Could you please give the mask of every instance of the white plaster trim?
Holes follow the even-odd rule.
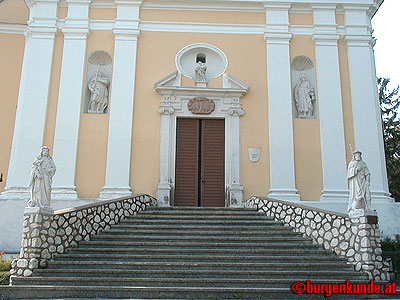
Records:
[[[212,76],[212,77],[209,79],[218,77],[224,73],[228,65],[228,61],[227,57],[224,52],[220,49],[210,44],[202,43],[196,43],[184,47],[178,52],[175,59],[175,63],[178,70],[180,72],[187,77],[192,78],[192,76],[185,67],[182,63],[182,59],[185,55],[186,53],[191,51],[195,49],[201,49],[205,48],[206,49],[210,52],[217,54],[220,58],[222,62],[222,67],[220,71]]]
[[[75,200],[79,199],[75,186],[67,187],[63,186],[65,187],[56,188],[58,187],[53,187],[51,193],[51,199],[54,200]]]
[[[244,88],[214,88],[182,87],[169,85],[180,73],[174,72],[155,83],[155,88],[162,96],[159,111],[161,115],[160,142],[160,180],[158,185],[157,198],[160,206],[170,206],[175,184],[176,144],[176,118],[183,117],[201,118],[201,115],[195,115],[190,112],[187,107],[187,102],[192,98],[196,96],[204,96],[214,101],[216,108],[211,114],[205,115],[202,117],[224,119],[225,121],[225,174],[226,206],[242,206],[243,198],[243,187],[241,183],[240,153],[241,149],[240,144],[240,118],[244,113],[241,105],[240,98],[247,93],[249,88],[245,83],[240,81]],[[233,81],[239,83],[237,79],[230,75],[225,75]]]
[[[30,191],[29,187],[25,186],[10,186],[5,188],[5,191],[0,194],[0,200],[23,200],[28,201],[30,198]]]
[[[14,24],[4,23],[0,23],[0,33],[11,34],[24,34],[28,27],[28,25],[22,24]]]
[[[100,199],[110,199],[117,198],[121,197],[128,196],[132,195],[132,191],[131,191],[130,187],[103,187],[103,189],[100,193]]]
[[[184,32],[207,33],[243,34],[248,34],[261,35],[265,34],[265,24],[233,24],[211,23],[179,22],[149,21],[140,21],[139,26],[139,30],[154,32]],[[89,20],[89,30],[113,30],[115,27],[115,20]],[[0,33],[21,34],[28,29],[28,25],[18,24],[8,24],[0,23]],[[288,32],[295,35],[312,35],[316,32],[313,25],[290,25]],[[346,26],[337,26],[337,30],[333,34],[342,36],[346,35]],[[63,29],[65,26],[65,19],[59,19],[57,23],[58,29]],[[362,37],[365,39],[371,38],[367,35]]]

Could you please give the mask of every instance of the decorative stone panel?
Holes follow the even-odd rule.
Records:
[[[38,211],[26,210],[24,214],[23,231],[20,254],[18,259],[13,260],[10,274],[20,276],[30,276],[35,269],[47,266],[48,261],[52,259],[54,254],[60,254],[65,253],[67,249],[77,246],[80,241],[86,240],[90,240],[91,236],[95,235],[126,218],[136,214],[140,211],[144,210],[149,206],[157,206],[157,200],[149,195],[136,195],[127,197],[103,201],[93,204],[86,205],[75,208],[61,210],[50,213],[42,209],[36,209]]]
[[[367,273],[370,279],[390,281],[389,268],[389,264],[383,260],[382,253],[379,228],[376,217],[366,216],[351,218],[348,215],[292,203],[286,201],[256,197],[252,197],[246,201],[245,206],[255,208],[278,221],[282,222],[286,226],[290,226],[295,232],[299,232],[306,236],[311,237],[314,243],[332,251],[339,256],[347,259],[349,263],[353,264],[356,271],[361,271]]]

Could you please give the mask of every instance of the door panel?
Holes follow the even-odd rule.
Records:
[[[225,203],[225,190],[224,192],[225,184],[224,172],[225,166],[224,162],[225,158],[225,135],[224,120],[218,119],[208,119],[206,120],[202,120],[202,130],[201,165],[201,202],[201,206],[212,206],[223,207]]]
[[[198,206],[198,167],[199,145],[199,119],[181,119],[177,118],[177,136],[176,159],[176,174],[175,201],[174,206]]]
[[[225,206],[225,176],[224,172],[225,166],[225,135],[224,120],[218,119],[181,119],[177,118],[177,125],[176,166],[175,189],[175,206],[214,206],[221,207]]]

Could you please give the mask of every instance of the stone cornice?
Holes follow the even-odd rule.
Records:
[[[236,97],[240,98],[244,96],[248,91],[248,89],[234,88],[208,88],[186,87],[180,87],[170,86],[166,87],[160,86],[154,86],[155,90],[164,96],[183,96],[190,95],[201,96],[206,95],[209,97]]]

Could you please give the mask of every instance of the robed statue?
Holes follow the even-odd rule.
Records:
[[[204,63],[200,61],[199,60],[195,69],[196,77],[196,81],[199,82],[205,82],[207,81],[206,77],[206,73],[207,69],[206,63]]]
[[[315,101],[315,91],[311,84],[307,81],[307,76],[305,73],[301,73],[299,77],[299,81],[296,85],[294,90],[294,94],[295,102],[299,118],[312,118],[313,116],[314,106],[313,102]]]
[[[56,171],[56,167],[52,159],[49,154],[49,147],[43,146],[39,155],[35,159],[32,164],[32,168],[30,182],[29,186],[30,190],[30,199],[28,202],[28,207],[37,207],[48,208],[50,207],[51,193],[52,178]]]
[[[366,164],[362,159],[362,153],[359,151],[354,151],[352,159],[348,165],[347,176],[348,184],[350,192],[350,196],[348,208],[348,212],[353,212],[358,209],[363,209],[368,211],[372,211],[371,203],[370,182],[370,173],[368,168]]]
[[[90,92],[90,98],[88,108],[88,113],[95,113],[102,114],[105,110],[108,105],[109,92],[108,90],[109,82],[106,76],[106,73],[104,69],[101,68],[97,70],[96,75],[92,78],[88,84],[88,88]]]

